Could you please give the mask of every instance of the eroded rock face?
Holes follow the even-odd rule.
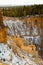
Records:
[[[9,45],[10,46],[11,46],[14,52],[18,54],[19,50],[19,48],[23,51],[24,51],[28,54],[30,54],[34,56],[34,57],[38,57],[38,50],[37,52],[36,48],[34,44],[27,45],[27,41],[26,41],[22,38],[20,36],[16,36],[12,37],[13,36],[8,36],[7,38],[7,42]],[[19,55],[20,55],[20,54],[19,53]]]
[[[0,11],[0,42],[5,42],[3,43],[7,42],[7,26],[6,28],[3,22],[3,17],[1,9]]]
[[[11,20],[6,20],[4,21],[3,21],[5,26],[8,26],[8,34],[13,36],[16,35],[17,37],[18,34],[24,38],[24,39],[28,41],[28,43],[41,44],[41,36],[40,35],[42,31],[42,29],[39,29],[37,25],[34,25],[31,29],[31,26],[29,26],[27,27],[26,23],[20,20],[13,21]],[[29,41],[30,41],[30,42],[29,43]]]
[[[42,33],[42,29],[36,25],[36,24],[32,26],[30,24],[32,23],[29,24],[28,22],[29,26],[26,25],[26,23],[20,20],[14,20],[16,21],[12,20],[4,20],[3,22],[5,26],[8,26],[8,34],[12,36],[13,36],[17,35],[15,36],[19,35],[24,38],[27,42],[28,45],[32,43],[36,45],[37,45],[37,47],[40,45],[40,49],[41,47],[42,40],[41,35]],[[39,48],[37,48],[38,50],[39,50]]]
[[[5,26],[4,28],[0,30],[0,42],[2,42],[6,43],[7,41],[7,28]]]
[[[5,26],[8,26],[8,31],[7,28],[5,27],[4,28],[0,30],[0,42],[1,44],[0,44],[0,60],[2,60],[2,62],[5,62],[11,65],[26,65],[27,64],[27,65],[38,65],[39,63],[37,63],[35,61],[33,61],[33,57],[32,60],[29,57],[28,55],[30,53],[30,56],[31,56],[31,53],[33,54],[35,53],[36,55],[37,53],[35,53],[35,52],[38,52],[36,51],[35,47],[33,48],[32,47],[26,46],[26,44],[27,42],[25,42],[25,40],[24,40],[25,38],[24,39],[18,36],[17,38],[17,35],[20,34],[22,36],[22,35],[27,35],[27,34],[30,35],[30,32],[33,32],[32,35],[38,35],[37,27],[35,26],[35,27],[33,27],[33,31],[30,31],[31,28],[30,27],[26,28],[26,24],[18,20],[15,21],[12,21],[12,20],[6,21],[5,19],[4,24]],[[40,41],[39,41],[40,39],[39,38],[40,38],[40,36],[34,38],[34,37],[32,37],[34,39],[35,43],[39,43]],[[7,37],[8,35],[7,34],[8,33],[10,35],[9,37]],[[30,52],[29,53],[27,53],[30,50]],[[2,24],[1,26],[3,26]],[[10,37],[12,35],[12,37]],[[30,42],[32,41],[30,40]],[[3,42],[2,44],[1,42]],[[5,42],[6,44],[4,44]],[[26,52],[24,52],[25,50]],[[9,44],[7,45],[7,44]],[[36,32],[37,32],[37,33]],[[16,36],[15,35],[16,35]],[[9,45],[9,46],[8,45]],[[31,51],[32,51],[32,52]],[[34,52],[33,52],[34,51]],[[30,53],[31,52],[31,53]]]

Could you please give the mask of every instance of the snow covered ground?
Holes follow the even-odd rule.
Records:
[[[4,43],[0,43],[0,60],[2,60],[2,62],[4,62],[4,63],[8,63],[9,65],[39,65],[39,63],[36,62],[27,56],[26,56],[24,58],[19,57],[17,54],[15,54],[12,49],[12,48],[9,48],[9,46],[7,44],[4,44]],[[23,53],[21,52],[21,53]],[[20,50],[21,51],[21,50]]]

